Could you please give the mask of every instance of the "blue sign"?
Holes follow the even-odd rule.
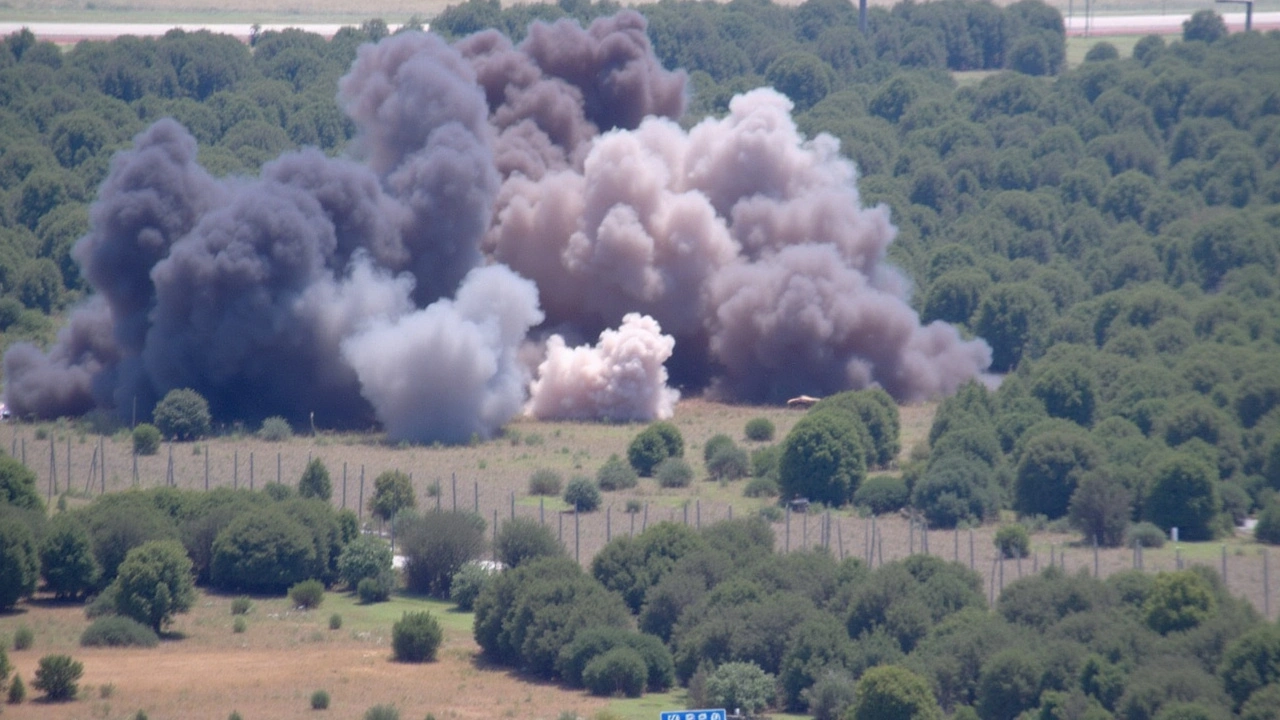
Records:
[[[726,720],[727,716],[725,709],[699,709],[697,710],[665,711],[661,713],[660,720]]]

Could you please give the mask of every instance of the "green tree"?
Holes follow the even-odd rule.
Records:
[[[1280,682],[1280,626],[1269,625],[1240,636],[1229,644],[1224,652],[1221,665],[1218,671],[1226,691],[1232,699],[1236,708],[1240,707],[1261,688]]]
[[[374,488],[374,495],[371,507],[374,516],[384,520],[393,520],[401,510],[416,508],[416,495],[409,476],[398,470],[384,471],[375,479]]]
[[[639,612],[648,591],[670,573],[680,559],[697,549],[705,547],[705,541],[688,526],[662,521],[653,525],[634,537],[620,535],[609,542],[592,560],[591,573],[604,587],[620,594],[632,612]]]
[[[52,521],[41,543],[40,552],[41,572],[48,588],[59,598],[73,598],[90,593],[97,585],[101,572],[93,553],[92,542],[87,530],[81,522],[66,514],[59,514]]]
[[[83,674],[83,664],[66,655],[49,655],[41,658],[32,683],[33,687],[43,692],[47,700],[56,702],[74,699],[78,692],[78,682]]]
[[[300,496],[306,498],[315,498],[326,501],[330,500],[332,493],[332,483],[327,468],[319,458],[313,458],[307,465],[299,481],[298,491]]]
[[[1217,471],[1204,459],[1188,452],[1178,452],[1171,455],[1157,465],[1143,507],[1143,516],[1167,532],[1173,527],[1179,527],[1181,538],[1192,541],[1213,539],[1215,518],[1221,510],[1221,502],[1217,487]]]
[[[163,438],[161,431],[155,426],[148,423],[141,423],[132,430],[131,437],[134,453],[145,456],[154,455],[158,452]]]
[[[804,111],[814,106],[828,95],[832,88],[833,73],[830,66],[821,59],[811,53],[800,51],[793,51],[779,56],[769,65],[765,72],[766,81],[772,86],[792,100],[798,111]]]
[[[1228,31],[1223,18],[1211,9],[1204,9],[1196,12],[1182,24],[1184,41],[1202,41],[1206,43],[1212,43],[1226,36]]]
[[[979,678],[977,696],[978,704],[977,708],[981,717],[990,720],[1013,720],[1026,710],[1035,707],[1040,691],[1040,680],[1042,669],[1038,661],[1024,649],[1007,649],[996,654],[983,666]]]
[[[404,576],[408,590],[441,598],[449,597],[452,578],[465,564],[480,557],[485,547],[485,520],[477,515],[467,512],[432,511],[419,515],[401,516],[396,525],[401,552],[405,557]]]
[[[35,592],[39,578],[40,565],[34,534],[26,523],[6,517],[0,524],[0,609],[7,610],[13,608],[22,597],[28,596]]]
[[[860,442],[855,419],[831,413],[820,413],[806,416],[797,423],[782,443],[783,448],[779,466],[779,483],[785,497],[801,497],[833,506],[841,506],[849,502],[865,474],[865,451]]]
[[[775,693],[776,678],[752,662],[728,662],[719,666],[707,676],[704,692],[707,702],[714,707],[735,708],[749,717],[758,715],[772,704]]]
[[[576,512],[592,512],[599,508],[601,501],[601,494],[594,480],[585,476],[572,478],[566,486],[563,496],[564,501],[572,507]]]
[[[181,440],[194,440],[206,436],[210,431],[212,422],[207,401],[197,392],[191,389],[175,389],[169,391],[155,407],[153,414],[155,424],[165,437]]]
[[[621,695],[627,697],[640,697],[643,693],[647,677],[647,669],[643,657],[635,650],[625,646],[611,649],[591,659],[586,665],[582,674],[583,683],[592,694],[603,696]]]
[[[1087,472],[1081,477],[1069,503],[1068,515],[1072,525],[1083,533],[1086,544],[1095,542],[1104,547],[1117,547],[1123,543],[1125,531],[1130,521],[1132,510],[1132,493],[1120,482],[1109,477],[1104,471]]]
[[[1058,518],[1067,514],[1071,497],[1076,490],[1079,478],[1099,465],[1100,453],[1090,437],[1086,433],[1049,430],[1031,437],[1023,448],[1016,472],[1015,507],[1020,513],[1027,515],[1044,515],[1050,518]]]
[[[390,546],[381,539],[370,535],[361,535],[345,545],[337,561],[338,577],[350,588],[355,589],[362,579],[375,578],[384,573],[392,571],[393,565],[393,556]]]
[[[1192,569],[1170,572],[1162,572],[1156,575],[1154,584],[1143,606],[1144,620],[1150,628],[1162,634],[1186,630],[1201,624],[1214,614],[1216,603],[1213,589],[1207,580]]]
[[[1042,363],[1037,369],[1031,392],[1043,402],[1049,415],[1070,420],[1084,427],[1092,425],[1097,403],[1097,380],[1095,374],[1079,362],[1058,362],[1054,363]]]
[[[44,502],[36,488],[36,477],[34,472],[19,461],[6,453],[0,452],[0,503],[8,504],[23,509],[36,511],[43,514],[45,510]]]
[[[515,567],[535,558],[557,556],[565,554],[565,549],[550,528],[531,518],[515,518],[503,524],[498,534],[495,547],[497,559],[507,567]]]
[[[174,614],[188,611],[195,599],[195,592],[191,561],[179,542],[169,540],[149,542],[131,550],[119,567],[114,587],[117,611],[159,632],[172,621]]]
[[[858,681],[854,703],[846,715],[847,720],[942,720],[942,712],[926,679],[904,667],[892,665],[885,665],[869,669]]]
[[[1035,352],[1052,315],[1052,301],[1044,290],[1028,283],[1002,283],[992,287],[981,299],[973,321],[973,330],[992,346],[992,371],[1003,372],[1014,369],[1025,354]]]
[[[302,525],[277,507],[268,505],[252,509],[234,518],[218,534],[212,545],[211,582],[222,590],[271,593],[283,593],[294,584],[312,577],[316,568],[316,548],[314,539]]]

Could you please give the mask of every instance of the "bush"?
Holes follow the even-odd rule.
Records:
[[[394,571],[388,569],[373,577],[362,578],[356,585],[356,594],[362,604],[371,604],[388,600],[395,586],[395,576]]]
[[[774,523],[782,521],[786,514],[784,510],[777,505],[768,505],[760,508],[759,515],[761,518],[770,523]]]
[[[324,586],[319,580],[310,579],[293,584],[288,591],[289,599],[298,607],[306,609],[316,609],[322,604],[324,597]]]
[[[14,633],[12,646],[15,651],[21,651],[29,649],[33,645],[34,639],[34,633],[30,627],[25,625],[21,625],[16,629]]]
[[[756,477],[749,481],[744,488],[743,495],[751,498],[768,497],[776,497],[779,493],[779,489],[777,481],[770,477]]]
[[[30,595],[36,590],[40,571],[39,556],[34,535],[30,527],[26,523],[6,518],[0,521],[0,610],[14,607],[21,598]]]
[[[563,500],[579,512],[591,512],[597,509],[601,503],[601,494],[594,481],[585,477],[577,477],[570,481],[564,492]]]
[[[588,662],[583,671],[583,683],[592,694],[603,696],[621,695],[634,698],[642,695],[648,676],[645,661],[637,651],[628,647],[617,647],[594,658]]]
[[[850,501],[865,474],[865,451],[861,444],[858,419],[834,412],[828,412],[816,415],[808,415],[798,422],[782,443],[783,448],[779,466],[779,483],[783,496],[789,498],[798,497],[836,507],[842,506]]]
[[[132,433],[133,452],[145,456],[155,455],[158,451],[162,440],[162,435],[159,429],[153,425],[146,423],[141,423],[135,427]]]
[[[405,557],[404,578],[409,590],[439,598],[448,598],[453,576],[467,563],[479,557],[485,546],[485,521],[477,515],[466,512],[432,511],[419,516],[400,519],[397,523],[401,551]]]
[[[1008,559],[1029,557],[1030,552],[1030,538],[1026,528],[1018,523],[1000,527],[995,534],[994,542],[995,546],[1000,552],[1003,557]]]
[[[874,514],[879,515],[891,512],[895,512],[905,506],[909,498],[909,489],[901,477],[884,475],[878,475],[866,479],[854,494],[853,501],[857,505],[869,508]]]
[[[565,549],[554,533],[549,528],[530,518],[515,518],[503,524],[496,539],[496,555],[498,560],[508,567],[516,567],[532,558],[561,555]]]
[[[330,500],[332,493],[332,484],[329,472],[323,462],[318,458],[313,458],[308,463],[299,481],[298,494],[305,498],[315,498],[326,501]]]
[[[393,569],[393,554],[389,545],[381,539],[370,535],[361,535],[346,545],[339,557],[337,563],[338,577],[350,588],[356,588],[362,580],[374,578]]]
[[[87,529],[70,514],[61,513],[51,521],[40,546],[40,565],[47,589],[53,592],[59,598],[74,598],[90,592],[97,586],[101,573],[93,553],[92,542]]]
[[[1275,545],[1280,543],[1280,500],[1273,499],[1260,514],[1254,530],[1255,538],[1260,542]]]
[[[734,442],[727,434],[717,434],[707,440],[703,447],[703,457],[704,463],[709,463],[712,457],[723,448],[736,446]]]
[[[293,431],[291,425],[284,417],[278,416],[272,416],[264,419],[258,432],[258,437],[265,441],[272,442],[278,442],[290,439],[293,435]]]
[[[152,629],[130,618],[115,615],[97,618],[82,634],[79,641],[82,647],[155,647],[159,642],[159,637]]]
[[[706,462],[706,467],[711,478],[719,480],[735,480],[746,476],[749,471],[750,462],[747,452],[730,441],[728,445],[717,448]]]
[[[848,717],[852,720],[941,720],[943,716],[927,680],[906,668],[892,665],[883,665],[868,670],[857,683],[853,708]]]
[[[217,535],[211,546],[210,576],[212,584],[220,589],[267,593],[284,593],[290,586],[317,575],[316,540],[299,522],[274,505],[264,505],[235,516]]]
[[[15,675],[13,680],[8,689],[7,700],[8,704],[20,704],[25,701],[26,695],[26,689],[25,684],[22,680],[20,675]]]
[[[667,457],[683,457],[683,438],[673,423],[661,421],[652,424],[636,436],[628,448],[628,461],[640,476],[650,477],[659,463]]]
[[[562,477],[558,472],[545,468],[540,468],[533,473],[529,482],[529,494],[540,496],[556,496],[560,494],[562,487]]]
[[[236,616],[233,621],[233,633],[237,634],[241,634],[245,632],[247,628],[247,622],[243,616]]]
[[[197,392],[191,389],[176,389],[168,392],[156,406],[153,412],[154,424],[165,437],[181,440],[194,440],[209,434],[212,422],[207,401]]]
[[[814,720],[839,720],[853,704],[856,698],[856,684],[851,675],[842,670],[828,671],[811,686],[800,693],[807,706],[807,712],[813,716]]]
[[[656,468],[654,473],[660,487],[670,489],[687,487],[691,484],[694,473],[692,468],[687,461],[678,457],[670,457],[660,462]]]
[[[315,690],[310,697],[310,705],[312,710],[327,710],[330,704],[330,696],[328,692],[324,690]]]
[[[750,420],[746,423],[745,430],[745,436],[750,440],[758,442],[768,442],[773,440],[776,431],[774,423],[768,419],[763,417],[758,417]]]
[[[400,716],[398,710],[395,706],[387,704],[379,704],[369,708],[364,715],[364,720],[399,720]]]
[[[252,602],[250,598],[246,596],[240,596],[233,599],[231,605],[231,613],[233,616],[238,615],[244,615],[248,613],[252,606]]]
[[[1166,540],[1166,536],[1163,530],[1155,524],[1148,522],[1140,522],[1129,526],[1125,534],[1125,546],[1132,547],[1135,542],[1143,548],[1162,548]]]
[[[428,611],[406,613],[392,627],[392,643],[395,660],[402,662],[425,662],[435,660],[437,651],[442,640],[442,630],[439,624]]]
[[[78,692],[78,682],[83,674],[83,664],[66,655],[50,655],[41,658],[32,683],[33,687],[42,692],[49,701],[62,701],[74,699]]]
[[[611,456],[605,464],[601,466],[597,473],[597,484],[603,491],[614,491],[633,488],[638,484],[638,474],[634,468],[615,454]]]
[[[459,610],[467,612],[472,610],[476,599],[492,575],[489,571],[477,563],[467,563],[453,576],[450,593],[450,600],[456,604]]]
[[[341,615],[337,613],[335,613],[330,616],[328,626],[330,630],[337,630],[341,629],[343,623],[343,619]]]
[[[381,473],[375,480],[374,487],[374,494],[371,506],[373,515],[384,520],[393,520],[400,511],[416,507],[416,496],[410,478],[405,473],[395,470]]]
[[[130,550],[120,565],[113,585],[117,612],[147,625],[158,632],[171,622],[174,614],[186,612],[195,601],[195,590],[192,572],[192,563],[183,546],[177,540],[159,540],[145,543]]]
[[[775,678],[752,662],[728,662],[719,666],[707,677],[705,687],[706,701],[713,707],[733,708],[739,709],[748,716],[755,716],[770,705],[775,695]]]
[[[1143,606],[1144,620],[1149,627],[1163,635],[1195,627],[1213,615],[1215,604],[1214,589],[1206,579],[1192,569],[1172,572],[1162,572],[1157,574],[1151,590]]]

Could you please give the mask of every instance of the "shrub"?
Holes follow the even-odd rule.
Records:
[[[273,504],[254,508],[235,517],[217,535],[211,546],[210,578],[213,585],[221,589],[271,593],[283,593],[294,584],[315,576],[316,566],[316,543],[314,537],[296,520]]]
[[[439,624],[428,611],[406,613],[392,627],[392,643],[395,660],[402,662],[425,662],[435,660],[436,654],[442,639],[442,630]]]
[[[450,592],[450,600],[456,604],[459,610],[466,611],[471,611],[477,598],[492,574],[479,564],[474,562],[464,565],[453,577]]]
[[[129,551],[120,566],[114,583],[117,612],[147,625],[158,632],[171,622],[174,614],[186,612],[195,601],[195,590],[192,572],[192,563],[183,546],[177,540],[159,540],[145,543]]]
[[[370,604],[387,601],[394,589],[395,575],[392,570],[386,570],[373,577],[367,577],[360,580],[356,586],[356,593],[361,603]]]
[[[236,616],[233,621],[233,632],[236,634],[241,634],[245,632],[247,628],[247,622],[243,616]]]
[[[560,555],[566,551],[551,529],[530,518],[516,518],[504,523],[497,536],[495,548],[497,559],[508,567],[516,567],[532,558]]]
[[[26,695],[26,687],[20,675],[15,675],[13,680],[8,689],[7,700],[9,704],[20,704],[25,701]]]
[[[746,423],[745,430],[745,436],[750,440],[758,442],[768,442],[773,440],[776,431],[774,423],[768,419],[763,417],[758,417],[750,420]]]
[[[370,535],[361,535],[346,545],[339,557],[337,563],[338,577],[350,588],[356,588],[362,580],[376,577],[393,569],[393,554],[389,545],[381,539]]]
[[[373,515],[384,520],[393,520],[400,511],[416,507],[416,497],[410,478],[404,473],[397,470],[382,472],[375,480],[374,487],[374,494],[371,506]]]
[[[1157,573],[1151,590],[1143,606],[1144,620],[1149,627],[1162,635],[1193,628],[1212,616],[1215,606],[1214,590],[1206,579],[1192,570]]]
[[[299,481],[298,494],[305,498],[316,498],[326,501],[330,500],[332,493],[332,484],[328,470],[322,461],[318,458],[313,458],[308,463]]]
[[[162,439],[161,431],[153,425],[146,423],[141,423],[135,427],[132,433],[133,452],[145,456],[154,455],[158,452]]]
[[[994,544],[1004,558],[1012,559],[1029,557],[1030,551],[1030,538],[1026,528],[1018,523],[1000,527],[995,534]]]
[[[1125,534],[1125,545],[1131,547],[1135,542],[1143,548],[1161,548],[1166,540],[1166,535],[1161,528],[1150,522],[1140,522],[1129,526]]]
[[[175,389],[168,392],[156,406],[153,412],[154,423],[164,436],[180,440],[193,440],[207,435],[211,427],[211,418],[207,400],[193,389]]]
[[[1275,545],[1280,543],[1280,500],[1273,499],[1260,514],[1254,530],[1255,538],[1261,542]]]
[[[678,429],[671,422],[661,421],[650,425],[640,432],[628,447],[628,461],[640,476],[650,476],[661,461],[669,457],[683,457],[683,439]]]
[[[324,690],[315,690],[310,697],[310,705],[313,710],[327,710],[330,704],[330,696],[328,692]]]
[[[753,498],[766,497],[776,497],[779,493],[779,489],[777,481],[770,477],[756,477],[749,481],[744,488],[743,492],[744,496]]]
[[[897,511],[906,505],[909,498],[909,491],[905,482],[901,477],[884,475],[878,475],[866,479],[854,494],[853,500],[856,505],[867,507],[876,515]]]
[[[116,615],[111,615],[98,618],[83,632],[80,638],[80,645],[84,647],[155,647],[159,642],[159,637],[152,629],[130,618]]]
[[[730,441],[728,445],[717,448],[706,462],[706,467],[711,478],[719,480],[735,480],[743,477],[748,474],[750,464],[747,452]]]
[[[853,708],[848,717],[852,720],[941,720],[943,716],[927,680],[906,668],[892,665],[883,665],[868,670],[857,683]]]
[[[337,630],[341,629],[343,622],[342,615],[335,613],[330,616],[328,625],[330,630]]]
[[[231,615],[244,615],[248,613],[252,606],[252,602],[250,598],[246,596],[238,596],[232,600],[231,607]]]
[[[597,509],[601,503],[601,494],[594,481],[585,477],[577,477],[569,482],[564,492],[563,500],[579,512],[591,512]]]
[[[623,695],[627,697],[638,697],[642,694],[646,684],[648,673],[644,659],[637,651],[628,647],[617,647],[594,658],[588,662],[583,671],[583,683],[592,694],[603,696]]]
[[[848,502],[865,475],[865,451],[861,443],[859,428],[860,420],[834,412],[804,416],[785,438],[779,466],[779,482],[783,495],[788,498],[801,497],[835,507],[842,506]]]
[[[694,473],[692,468],[687,461],[678,457],[669,457],[658,464],[654,474],[659,485],[664,488],[682,488],[687,487],[691,484]]]
[[[562,487],[562,476],[557,472],[547,468],[540,468],[533,473],[529,482],[529,494],[540,496],[556,496],[560,494]]]
[[[50,655],[41,658],[32,683],[33,687],[42,692],[49,701],[60,701],[74,699],[78,691],[78,682],[83,674],[83,664],[66,655]]]
[[[97,586],[101,573],[93,553],[92,543],[87,528],[74,517],[65,513],[61,513],[51,521],[40,546],[40,566],[47,588],[60,598],[74,598],[87,593]],[[59,498],[61,503],[65,495]]]
[[[597,473],[597,483],[602,490],[609,491],[614,491],[633,488],[638,484],[638,474],[634,468],[615,454],[611,456],[605,464],[601,466]]]
[[[814,720],[839,720],[856,699],[856,684],[851,675],[843,670],[828,671],[811,686],[802,691],[801,695],[807,705],[808,712],[813,715]]]
[[[269,442],[278,442],[290,439],[293,435],[293,431],[291,425],[284,417],[278,416],[272,416],[264,419],[258,432],[258,437]]]
[[[728,662],[719,666],[707,677],[705,687],[706,701],[713,706],[739,709],[748,716],[755,716],[771,704],[775,694],[775,678],[752,662]]]
[[[485,521],[477,515],[466,512],[432,511],[419,516],[401,519],[397,522],[401,551],[405,557],[404,578],[409,590],[442,598],[448,597],[453,576],[467,563],[479,557],[485,546]]]
[[[228,715],[228,720],[243,720],[241,714],[234,710]]]
[[[780,507],[776,505],[768,505],[760,508],[759,515],[766,521],[772,523],[780,522],[785,516],[785,511]]]
[[[400,716],[398,710],[395,706],[387,704],[379,704],[369,708],[364,715],[364,720],[399,720]]]
[[[34,633],[30,627],[25,625],[21,625],[16,629],[14,633],[12,646],[15,651],[21,651],[29,649],[33,645],[34,639]]]
[[[712,457],[723,448],[736,446],[734,442],[727,434],[718,434],[707,440],[703,447],[703,457],[704,463],[709,463]]]
[[[0,521],[0,609],[13,608],[22,597],[31,595],[37,589],[40,567],[37,546],[32,529],[24,522],[6,519]]]
[[[288,595],[291,601],[298,607],[306,609],[316,609],[322,604],[324,597],[324,588],[321,581],[310,579],[296,583],[289,588]]]

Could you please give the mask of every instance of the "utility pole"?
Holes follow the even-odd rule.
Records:
[[[1245,5],[1246,10],[1245,29],[1246,33],[1252,30],[1252,17],[1254,0],[1215,0],[1216,3],[1225,4],[1229,3],[1234,4],[1240,4]]]

